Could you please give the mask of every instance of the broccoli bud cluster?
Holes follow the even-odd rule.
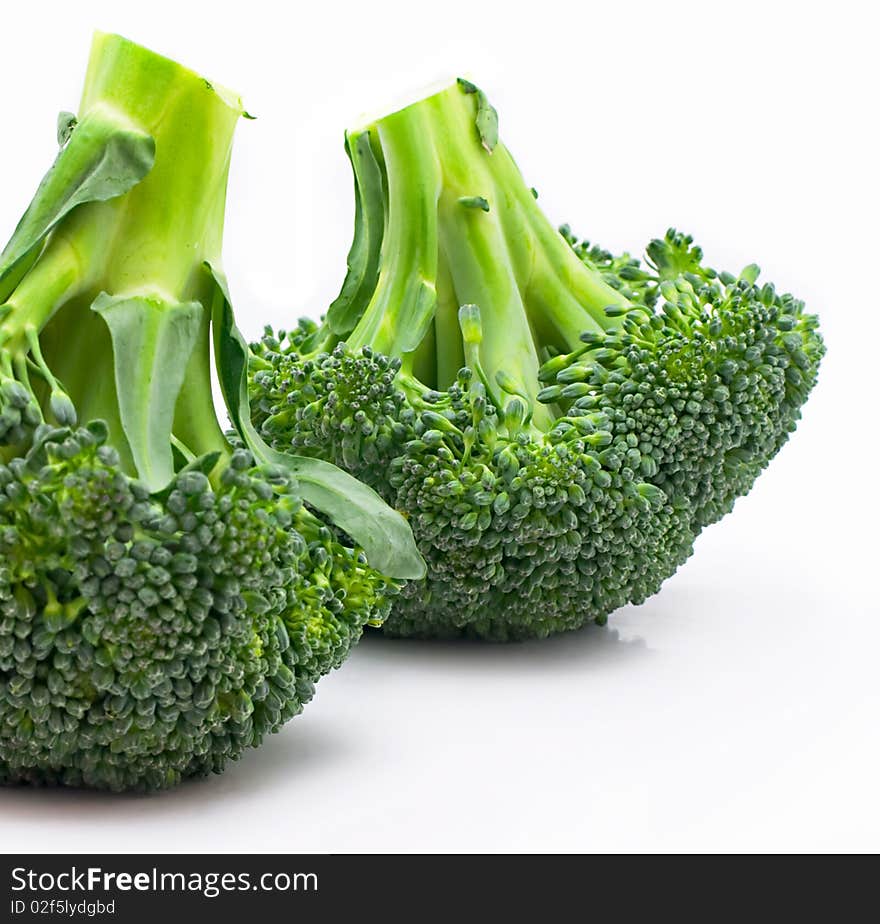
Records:
[[[254,423],[272,445],[328,458],[363,478],[408,518],[429,568],[425,580],[409,583],[395,601],[384,631],[403,636],[472,635],[493,639],[525,638],[606,621],[612,610],[647,599],[689,557],[700,530],[727,514],[789,437],[816,379],[824,348],[816,320],[795,297],[757,283],[758,267],[749,265],[737,276],[708,268],[692,239],[673,230],[648,245],[645,264],[627,253],[618,256],[549,225],[509,154],[498,141],[495,112],[472,84],[460,83],[347,135],[347,150],[354,169],[358,211],[346,282],[321,325],[303,321],[291,335],[267,333],[252,349],[250,392]]]
[[[115,36],[98,34],[95,39],[79,118],[64,121],[59,152],[0,257],[0,782],[153,790],[221,770],[302,710],[320,677],[341,664],[368,624],[381,623],[401,580],[425,571],[406,521],[366,487],[335,466],[272,451],[252,428],[247,401],[247,346],[237,328],[221,261],[223,215],[234,128],[243,111],[238,98],[177,64]],[[234,432],[225,435],[218,421],[212,381],[212,359]]]
[[[396,423],[405,403],[405,397],[396,383],[400,362],[375,352],[368,346],[354,354],[339,345],[329,352],[321,352],[303,362],[284,362],[285,346],[296,352],[318,328],[314,322],[302,320],[293,332],[275,332],[267,328],[262,342],[253,346],[256,354],[271,355],[279,365],[266,366],[264,370],[254,372],[260,387],[252,391],[252,400],[259,402],[259,407],[252,407],[253,416],[261,422],[267,431],[281,436],[287,451],[318,454],[329,450],[331,461],[372,486],[381,480],[383,467],[393,445],[405,436],[405,428]]]
[[[744,495],[795,429],[803,407],[814,385],[825,349],[815,316],[805,312],[803,302],[788,294],[778,294],[772,284],[757,285],[758,268],[750,265],[738,278],[701,266],[701,249],[691,246],[691,239],[670,229],[665,238],[652,241],[647,250],[658,270],[649,289],[641,301],[647,307],[659,302],[657,313],[631,312],[617,332],[584,335],[585,343],[570,354],[554,357],[538,373],[542,382],[553,382],[538,395],[543,402],[571,399],[576,410],[606,414],[613,439],[607,455],[620,457],[636,449],[643,472],[665,493],[690,507],[695,533],[729,513],[736,499]]]
[[[106,429],[99,424],[74,430],[40,426],[31,451],[0,469],[0,780],[57,783],[113,789],[154,789],[220,770],[299,712],[312,696],[315,680],[341,662],[367,622],[381,619],[386,605],[383,580],[304,509],[284,474],[258,465],[246,450],[235,450],[215,487],[198,471],[182,471],[159,499],[119,469],[119,456],[106,442]]]

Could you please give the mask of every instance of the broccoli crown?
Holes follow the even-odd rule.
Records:
[[[673,231],[647,245],[647,261],[611,254],[550,225],[497,134],[497,117],[481,90],[460,80],[444,91],[347,134],[346,145],[355,175],[356,227],[345,284],[320,325],[304,320],[291,332],[269,330],[253,350],[250,373],[253,420],[269,443],[331,460],[368,482],[409,518],[429,569],[425,580],[408,585],[394,603],[384,631],[413,636],[474,635],[495,640],[538,636],[598,621],[626,602],[643,602],[686,560],[701,529],[727,513],[793,431],[824,351],[815,320],[794,297],[757,284],[757,266],[735,276],[708,268],[690,238]]]
[[[349,476],[330,467],[273,453],[251,429],[246,397],[246,347],[236,329],[219,263],[226,183],[234,127],[242,111],[235,97],[170,61],[115,36],[96,36],[80,114],[60,121],[60,153],[0,258],[0,782],[82,785],[110,789],[155,789],[221,769],[304,708],[319,678],[342,662],[367,623],[382,621],[401,578],[420,574],[415,546],[401,517]],[[228,442],[217,419],[212,396],[210,354],[212,334],[227,407],[237,429]]]
[[[107,431],[94,424],[74,430],[41,426],[30,452],[0,469],[0,678],[0,780],[94,786],[115,789],[167,787],[184,778],[218,771],[299,712],[311,698],[316,680],[343,661],[368,619],[381,618],[385,604],[382,579],[303,508],[286,476],[261,470],[246,449],[232,452],[214,487],[201,471],[176,474],[161,501],[120,468],[120,455],[106,443]]]

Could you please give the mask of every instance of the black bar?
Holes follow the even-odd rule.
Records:
[[[548,910],[564,907],[583,907],[584,878],[591,860],[575,856],[540,856],[296,855],[10,855],[0,856],[0,921],[18,922],[87,920],[159,924],[207,920],[207,914],[251,924],[265,920],[294,921],[298,913],[310,914],[309,921],[321,921],[313,913],[340,910],[361,917],[368,912],[404,911],[416,922],[446,907],[463,913],[453,920],[468,920],[477,908],[498,912],[506,907],[522,911],[528,904]]]
[[[402,920],[416,923],[441,917],[450,924],[505,920],[553,924],[601,917],[602,921],[652,921],[661,915],[704,923],[726,918],[789,921],[799,906],[814,917],[835,921],[859,920],[865,915],[858,895],[869,883],[855,868],[847,877],[825,869],[822,877],[804,881],[801,868],[791,863],[749,863],[748,876],[739,869],[740,860],[715,862],[689,856],[680,859],[648,858],[601,855],[423,855],[269,854],[227,855],[0,855],[0,922],[79,921],[163,924],[235,921],[239,924],[281,924],[300,920],[313,924],[342,919],[323,915],[340,911],[353,924]]]

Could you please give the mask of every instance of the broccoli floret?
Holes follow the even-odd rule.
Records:
[[[251,431],[246,396],[246,346],[236,329],[219,263],[227,177],[234,128],[242,110],[237,98],[180,66],[114,35],[95,38],[80,115],[62,117],[58,134],[62,149],[0,258],[0,782],[79,785],[116,790],[164,788],[186,778],[218,771],[299,712],[312,696],[316,680],[342,662],[366,624],[381,622],[402,578],[422,573],[408,526],[374,494],[334,467],[275,454]],[[217,419],[212,393],[210,352],[212,331],[220,379],[237,434],[228,442]]]
[[[548,221],[497,134],[497,116],[481,91],[464,80],[435,95],[347,133],[346,146],[355,175],[356,225],[345,286],[320,325],[304,320],[291,333],[267,331],[250,364],[253,420],[271,444],[332,460],[368,482],[410,519],[429,572],[396,598],[385,632],[412,636],[471,635],[500,640],[536,636],[598,622],[626,602],[641,602],[686,560],[701,529],[728,511],[792,432],[824,351],[815,320],[797,300],[758,283],[756,266],[734,276],[708,269],[690,239],[673,232],[648,246],[648,264],[577,241],[566,227],[559,233]]]

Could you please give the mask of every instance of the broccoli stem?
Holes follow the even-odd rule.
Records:
[[[381,149],[387,189],[387,215],[382,250],[382,269],[368,308],[347,341],[354,348],[368,344],[381,352],[398,357],[415,349],[425,332],[436,302],[436,282],[438,251],[438,229],[437,202],[441,187],[442,176],[432,143],[429,126],[422,112],[411,118],[404,112],[389,116],[377,128],[376,133]]]
[[[125,132],[152,139],[156,155],[147,175],[124,195],[85,203],[66,215],[51,232],[39,257],[8,298],[0,345],[11,357],[28,355],[27,332],[37,331],[43,356],[83,419],[105,419],[130,474],[134,467],[120,415],[114,377],[120,374],[105,321],[90,310],[100,294],[143,300],[144,311],[178,312],[194,301],[204,307],[197,344],[187,361],[186,379],[173,408],[173,436],[194,455],[229,449],[217,418],[212,392],[209,323],[215,285],[205,263],[219,265],[227,180],[234,129],[242,111],[238,98],[180,65],[117,36],[96,34],[75,132],[42,186],[28,219],[35,224],[43,213],[50,214],[66,191],[73,187],[82,164],[113,157],[113,147]],[[48,392],[44,382],[33,386],[45,416]],[[150,390],[144,386],[142,401],[149,401]]]
[[[101,212],[100,219],[115,224],[112,253],[104,256],[107,270],[101,282],[106,291],[118,294],[151,292],[167,301],[204,299],[209,290],[200,266],[204,260],[217,259],[221,248],[226,189],[234,129],[242,111],[238,98],[178,64],[116,37],[99,35],[90,60],[81,106],[84,112],[96,107],[113,109],[155,139],[157,157],[149,174],[124,197],[87,207]]]
[[[58,310],[83,291],[92,287],[94,278],[97,274],[93,259],[95,251],[100,252],[96,236],[91,241],[89,231],[97,230],[94,225],[87,227],[73,237],[67,228],[58,229],[40,259],[19,284],[6,303],[10,311],[0,332],[0,347],[5,347],[13,353],[27,351],[26,332],[30,328],[41,332]],[[68,221],[75,222],[78,216],[72,216]]]
[[[465,364],[465,358],[458,316],[460,305],[447,261],[441,260],[438,269],[437,292],[437,303],[434,320],[434,346],[436,357],[436,375],[435,388],[445,390],[456,381],[459,372]]]
[[[436,147],[441,153],[445,180],[439,206],[441,217],[441,241],[444,263],[448,265],[458,305],[473,304],[479,306],[483,332],[479,355],[487,386],[499,404],[496,373],[504,372],[512,386],[529,400],[536,425],[553,421],[549,409],[537,402],[537,372],[540,364],[533,332],[530,326],[505,223],[507,216],[498,208],[500,192],[496,194],[494,162],[481,146],[474,124],[473,102],[456,87],[428,99],[429,109],[436,115],[431,124]],[[480,198],[488,203],[489,212],[462,204]]]
[[[542,345],[571,351],[580,345],[580,335],[585,331],[603,332],[619,326],[619,319],[608,317],[604,310],[611,305],[630,309],[629,301],[584,264],[538,206],[533,191],[527,186],[509,152],[500,143],[492,153],[500,186],[511,198],[509,210],[505,212],[505,223],[514,266],[531,268],[528,278],[522,283],[529,319]]]
[[[123,469],[130,473],[135,471],[133,458],[129,450],[121,420],[114,376],[114,361],[110,334],[104,321],[90,309],[92,299],[87,297],[72,300],[52,320],[40,335],[41,347],[57,377],[75,404],[80,421],[103,420],[107,425],[111,444],[118,448]],[[83,357],[88,357],[88,362],[83,362]]]
[[[200,456],[219,450],[223,456],[228,455],[228,444],[217,418],[211,385],[213,368],[210,344],[210,313],[206,311],[201,322],[201,328],[185,377],[186,384],[177,399],[172,433],[193,455]]]
[[[478,352],[482,372],[494,401],[504,403],[506,393],[517,393],[529,402],[535,428],[546,429],[554,419],[553,409],[537,401],[539,368],[548,350],[570,352],[578,348],[583,331],[602,332],[619,326],[619,318],[606,315],[606,307],[630,309],[630,302],[581,261],[543,214],[509,153],[501,144],[488,145],[480,132],[477,94],[456,84],[430,97],[348,133],[349,151],[369,151],[382,176],[385,195],[358,199],[361,264],[367,229],[384,228],[378,274],[372,294],[363,292],[367,275],[357,276],[361,315],[347,341],[351,349],[367,346],[401,360],[404,374],[417,378],[427,388],[447,388],[466,358],[457,316],[460,305],[478,305],[483,332]],[[357,178],[359,161],[353,158]]]

